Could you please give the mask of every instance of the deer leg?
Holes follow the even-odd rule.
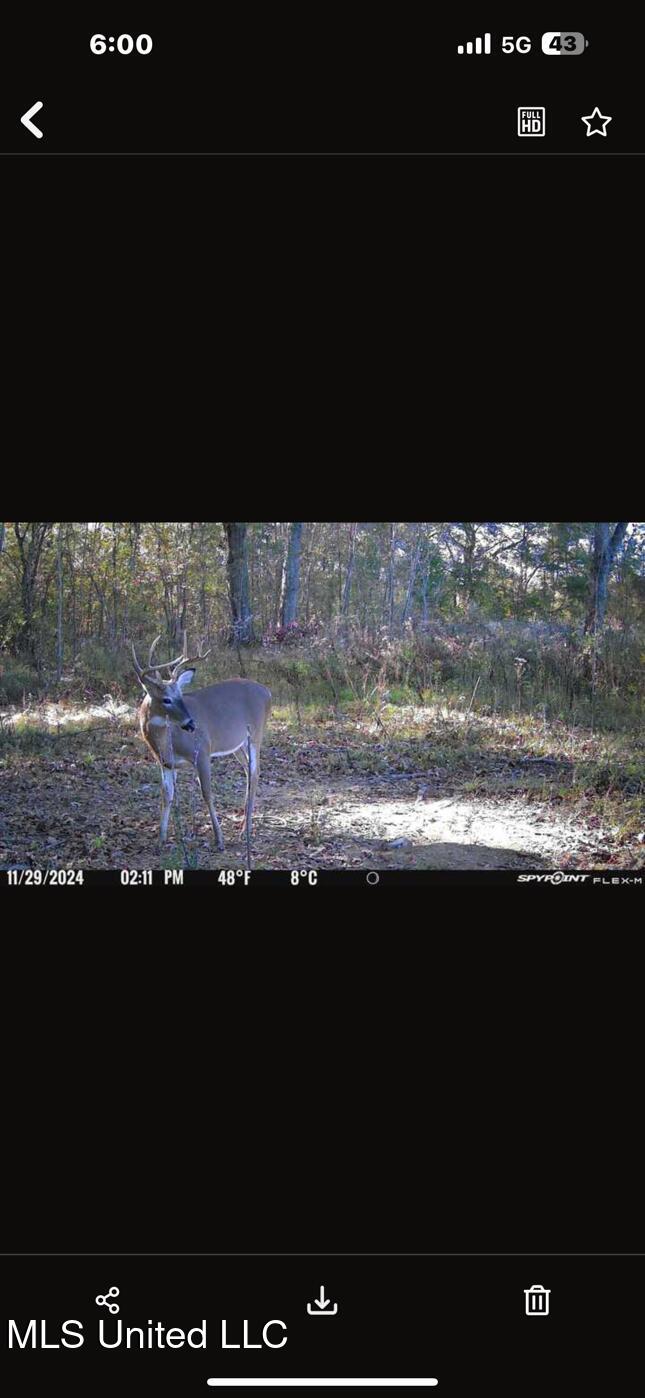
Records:
[[[247,795],[245,810],[245,822],[243,833],[248,830],[248,837],[251,838],[252,828],[252,820],[259,775],[259,748],[251,739],[250,746],[250,768],[248,776]]]
[[[217,816],[212,798],[210,756],[207,752],[199,754],[196,764],[198,776],[203,799],[209,811],[217,844],[220,851],[224,850],[224,841],[220,824]]]
[[[174,770],[161,766],[162,788],[162,804],[160,830],[160,843],[166,843],[170,812],[175,793],[176,777]]]
[[[247,755],[245,749],[239,749],[233,754],[246,774],[246,792],[244,808],[242,819],[242,829],[241,834],[245,834],[246,818],[248,808],[250,789],[250,775]]]

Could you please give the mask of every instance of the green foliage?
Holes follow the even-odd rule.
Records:
[[[588,606],[593,525],[586,522],[311,523],[303,525],[299,620],[283,634],[278,627],[282,573],[291,525],[263,521],[246,526],[254,633],[267,644],[239,652],[224,644],[230,629],[225,533],[221,523],[81,523],[7,526],[0,570],[0,705],[20,704],[25,696],[139,698],[129,650],[132,639],[144,660],[153,637],[161,631],[160,656],[177,655],[186,627],[190,647],[213,646],[211,659],[199,668],[198,684],[243,673],[267,683],[281,703],[359,705],[364,712],[378,712],[388,690],[390,704],[423,703],[430,694],[467,707],[478,679],[475,709],[508,712],[540,704],[571,722],[588,721],[593,690],[594,720],[636,722],[643,680],[631,652],[642,624],[645,595],[643,525],[631,525],[610,580],[607,626],[594,661],[579,636]],[[58,547],[62,561],[62,589],[58,596]],[[518,684],[516,656],[527,660]],[[58,635],[59,600],[62,604],[62,635]]]
[[[119,695],[132,692],[133,676],[131,655],[124,649],[113,651],[97,641],[90,641],[83,645],[75,662],[73,669],[85,692],[89,695],[101,697],[107,692]]]
[[[21,722],[0,723],[0,757],[6,759],[54,754],[56,746],[56,737],[49,729],[27,721]]]
[[[638,730],[642,725],[642,642],[638,636],[609,630],[599,643],[569,627],[509,621],[490,623],[472,621],[467,623],[440,623],[414,634],[410,628],[399,638],[384,636],[378,644],[355,635],[342,642],[324,637],[290,655],[288,664],[265,648],[252,665],[254,675],[276,689],[276,699],[312,704],[324,697],[335,707],[360,714],[379,713],[386,719],[389,708],[426,703],[431,696],[466,712],[512,715],[530,711],[574,725],[594,723],[598,728]]]
[[[43,690],[43,682],[35,668],[20,660],[3,654],[0,658],[0,705],[19,704],[23,701],[23,697],[27,698],[38,695]]]

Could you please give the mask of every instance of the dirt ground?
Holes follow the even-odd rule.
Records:
[[[455,777],[439,768],[391,772],[383,761],[378,772],[333,770],[345,755],[337,730],[311,735],[274,720],[263,754],[253,842],[254,868],[370,868],[472,870],[634,867],[634,850],[621,849],[612,830],[562,803],[544,786],[549,768],[530,767],[530,775],[510,776],[489,791],[467,792]],[[240,836],[245,777],[233,758],[213,763],[213,786],[227,846],[222,855],[214,848],[210,820],[192,772],[179,772],[178,820],[171,818],[168,843],[161,853],[157,842],[160,796],[158,769],[137,734],[133,714],[97,717],[90,727],[74,732],[57,721],[40,748],[6,756],[0,763],[0,867],[140,868],[185,867],[218,869],[245,866],[246,847]],[[541,779],[546,799],[534,788]]]

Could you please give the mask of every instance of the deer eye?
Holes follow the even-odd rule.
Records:
[[[165,698],[161,701],[167,706],[173,705],[172,704],[173,700],[169,698]]]

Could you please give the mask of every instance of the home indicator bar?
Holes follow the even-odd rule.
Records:
[[[277,1378],[270,1377],[260,1378],[228,1378],[214,1377],[207,1380],[209,1386],[226,1388],[237,1387],[323,1387],[327,1388],[338,1387],[425,1387],[438,1386],[438,1380],[434,1378]]]

